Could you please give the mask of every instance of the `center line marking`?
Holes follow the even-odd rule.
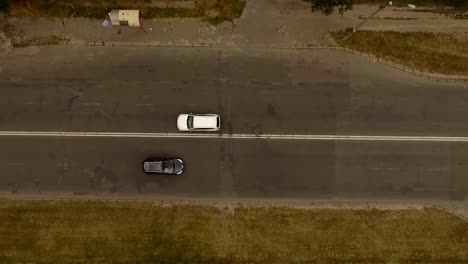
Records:
[[[86,106],[99,106],[102,104],[100,103],[81,103],[81,105]]]
[[[438,142],[468,142],[468,137],[451,137],[429,136],[381,136],[359,135],[293,135],[271,134],[211,134],[189,133],[130,133],[108,132],[62,132],[58,131],[52,132],[26,131],[0,131],[0,136],[19,136],[42,137],[92,137],[137,138],[195,138],[218,139],[260,139],[283,140],[314,140],[337,141],[415,141]]]

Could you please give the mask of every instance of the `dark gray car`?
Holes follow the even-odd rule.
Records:
[[[184,164],[183,160],[179,159],[149,159],[143,162],[143,169],[145,173],[163,174],[167,174],[178,175],[182,173],[184,168]]]

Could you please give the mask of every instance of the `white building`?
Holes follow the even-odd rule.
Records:
[[[142,18],[139,10],[113,10],[108,13],[110,21],[113,26],[125,26],[138,27],[142,27]]]

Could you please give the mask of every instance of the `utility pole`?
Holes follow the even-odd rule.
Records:
[[[367,22],[368,20],[374,16],[379,12],[383,10],[383,9],[389,5],[392,5],[392,1],[388,1],[380,5],[378,9],[372,13],[362,21],[356,26],[353,27],[353,31],[350,34],[343,38],[343,41],[345,41],[351,37],[353,33],[355,33],[359,28],[363,26],[363,24]]]

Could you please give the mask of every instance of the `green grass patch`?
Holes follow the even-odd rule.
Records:
[[[355,50],[373,55],[379,58],[385,59],[426,72],[453,75],[468,75],[468,39],[464,38],[460,38],[445,34],[418,32],[404,33],[400,32],[380,31],[358,31],[345,41],[341,39],[345,34],[344,32],[334,33],[333,35],[336,41],[341,45]]]
[[[157,0],[74,0],[66,1],[44,0],[1,0],[0,5],[7,15],[18,17],[43,17],[47,18],[56,17],[80,17],[100,19],[104,19],[110,10],[115,9],[136,9],[140,10],[145,18],[188,18],[197,17],[215,24],[235,19],[240,17],[246,4],[246,0],[194,0],[194,8],[180,7],[160,7],[167,1]]]
[[[185,206],[163,207],[151,203],[135,202],[43,201],[15,201],[1,200],[0,205],[0,262],[5,263],[222,263],[468,263],[468,223],[445,212],[433,209],[384,211],[370,210],[305,210],[281,208],[238,208],[227,210],[204,206]]]

